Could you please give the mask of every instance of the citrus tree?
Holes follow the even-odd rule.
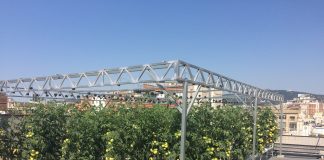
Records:
[[[210,107],[199,107],[201,108],[196,108],[189,114],[188,123],[188,157],[192,157],[194,159],[243,159],[250,154],[251,142],[251,137],[250,136],[252,132],[251,125],[252,119],[249,115],[245,109],[238,107],[225,107],[221,109],[214,109]]]
[[[69,159],[92,160],[103,159],[107,160],[122,159],[142,159],[147,160],[174,159],[178,159],[180,143],[180,113],[175,109],[157,105],[151,108],[132,107],[125,105],[116,105],[108,107],[93,107],[79,108],[72,105],[53,104],[32,106],[27,116],[17,121],[8,121],[7,128],[0,129],[0,156],[12,159]],[[207,105],[206,106],[194,107],[188,115],[187,138],[186,144],[187,152],[187,159],[245,159],[251,154],[252,142],[252,117],[250,112],[246,108],[231,106],[226,106],[219,108],[214,108]],[[278,131],[274,115],[268,107],[259,109],[257,129],[258,133],[257,138],[258,141],[257,148],[260,154],[277,139]]]
[[[270,108],[263,108],[258,112],[257,131],[257,138],[256,136],[257,142],[257,148],[259,153],[265,152],[264,151],[267,146],[268,147],[273,144],[276,140],[279,134],[278,125],[276,121],[275,122],[276,118],[274,114]]]

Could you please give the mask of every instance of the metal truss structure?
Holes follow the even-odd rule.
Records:
[[[170,100],[178,104],[178,110],[182,113],[181,130],[180,155],[180,160],[185,160],[185,147],[187,119],[191,107],[195,104],[197,99],[201,99],[199,94],[203,92],[208,92],[209,96],[203,97],[212,103],[212,98],[211,91],[223,91],[232,95],[232,99],[235,99],[245,106],[253,106],[253,116],[254,120],[253,127],[253,144],[252,159],[255,159],[256,129],[257,111],[258,101],[263,100],[274,102],[283,102],[283,96],[279,95],[268,90],[264,90],[242,82],[235,80],[214,72],[180,60],[166,61],[157,63],[109,69],[104,69],[96,71],[70,74],[58,74],[49,76],[30,78],[22,78],[10,80],[4,80],[0,81],[0,91],[5,93],[10,97],[39,97],[51,99],[61,98],[66,99],[81,99],[88,95],[106,95],[113,94],[117,91],[128,91],[145,90],[144,84],[148,84],[157,88]],[[177,102],[172,95],[176,92],[182,93],[182,103]],[[254,103],[247,104],[241,97],[254,98]],[[187,86],[195,86],[194,90],[189,91]],[[173,89],[169,86],[164,84],[173,84]],[[282,135],[282,123],[281,121],[280,132]],[[282,116],[282,105],[280,105],[281,114]],[[191,91],[192,96],[188,98]],[[280,145],[282,140],[280,139]]]
[[[30,78],[22,78],[10,80],[4,80],[0,81],[0,90],[7,93],[10,96],[27,96],[31,93],[37,94],[39,96],[53,97],[58,94],[70,93],[77,94],[86,92],[90,89],[95,91],[98,90],[113,91],[112,86],[116,86],[136,84],[153,83],[166,83],[170,82],[181,83],[186,80],[191,84],[200,85],[203,87],[212,88],[248,96],[275,101],[283,101],[283,97],[267,90],[264,90],[235,80],[222,75],[177,59],[176,61],[165,61],[165,62],[134,66],[108,69],[104,69],[96,71],[70,74],[58,74],[49,76]],[[134,87],[130,87],[127,89],[135,89]],[[70,96],[74,98],[78,96]]]

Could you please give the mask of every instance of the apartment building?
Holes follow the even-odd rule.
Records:
[[[0,93],[0,111],[6,111],[8,107],[8,98],[4,93]]]
[[[319,133],[315,133],[315,130],[323,126],[324,124],[324,103],[319,101],[314,98],[313,98],[308,94],[299,94],[298,97],[283,104],[283,117],[280,116],[279,111],[280,110],[274,110],[274,111],[278,116],[278,122],[280,122],[280,118],[282,118],[283,122],[283,134],[290,135],[296,135],[307,136],[317,134]]]

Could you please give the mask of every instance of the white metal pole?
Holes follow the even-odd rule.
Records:
[[[279,155],[282,156],[282,142],[283,128],[283,106],[281,101],[280,106],[280,144]]]
[[[211,88],[209,86],[208,91],[208,99],[210,107],[212,106],[211,92]]]
[[[255,102],[253,114],[253,144],[252,148],[253,146],[252,151],[252,159],[255,160],[256,144],[256,139],[257,125],[256,127],[257,119],[257,97],[255,97]]]
[[[188,88],[188,84],[187,80],[185,80],[183,85],[183,89],[182,104],[182,111],[181,128],[181,134],[180,151],[180,160],[185,160],[185,149],[186,133],[187,117],[187,105]]]

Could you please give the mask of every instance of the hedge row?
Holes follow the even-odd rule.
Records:
[[[159,106],[155,106],[152,108],[137,108],[119,107],[97,108],[92,107],[85,110],[79,110],[73,106],[67,105],[50,104],[45,106],[41,105],[34,107],[30,115],[19,121],[15,120],[9,121],[7,127],[0,129],[0,156],[12,159],[78,159],[76,160],[101,159],[111,160],[118,159],[140,159],[144,160],[165,159],[177,159],[179,154],[180,130],[180,113],[175,109]],[[202,107],[194,107],[188,116],[187,137],[186,146],[187,152],[187,159],[197,160],[198,159],[245,159],[251,154],[252,142],[252,117],[250,112],[246,109],[239,107],[228,106],[216,109],[206,106]],[[262,152],[264,148],[270,145],[275,141],[278,134],[274,115],[269,108],[260,109],[258,123],[257,148],[258,152]]]

